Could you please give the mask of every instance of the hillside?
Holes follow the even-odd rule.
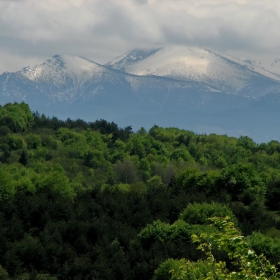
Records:
[[[100,120],[89,122],[79,119],[62,121],[55,117],[49,118],[42,114],[32,113],[27,103],[16,103],[0,106],[0,230],[1,240],[0,276],[8,279],[151,279],[156,269],[169,258],[179,259],[183,258],[195,262],[204,257],[191,241],[192,234],[211,233],[207,217],[215,215],[229,215],[257,253],[265,253],[270,262],[278,266],[280,253],[279,195],[280,173],[280,143],[276,141],[258,144],[246,136],[237,138],[212,134],[197,134],[188,130],[181,130],[175,127],[163,128],[155,125],[148,132],[143,128],[133,133],[131,127],[120,128],[116,123]]]

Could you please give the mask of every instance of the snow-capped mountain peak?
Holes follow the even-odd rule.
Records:
[[[210,85],[228,93],[235,93],[240,94],[245,87],[255,81],[265,79],[272,79],[277,80],[277,76],[262,69],[257,71],[249,67],[246,63],[242,63],[236,59],[235,60],[209,50],[194,47],[176,46],[172,46],[148,51],[144,55],[139,55],[137,49],[106,64],[115,69],[121,70],[131,74],[144,76],[147,75],[169,77],[177,80],[202,82]]]
[[[96,63],[86,59],[78,56],[62,55],[55,55],[40,65],[36,65],[31,67],[27,67],[23,69],[20,73],[27,78],[35,82],[48,81],[52,80],[56,84],[60,84],[64,83],[66,79],[71,79],[82,82],[94,76],[100,76],[102,73],[104,67]]]
[[[139,49],[135,49],[124,54],[114,59],[108,63],[106,65],[115,69],[120,70],[125,72],[128,65],[132,65],[137,63],[137,62],[141,61],[157,52],[158,50],[159,52],[160,48],[155,48],[157,49],[145,50]]]
[[[197,67],[197,72],[205,73],[207,70],[207,66],[209,62],[206,51],[196,48],[170,47],[166,48],[159,48],[147,51],[139,50],[134,50],[108,63],[107,65],[115,69],[121,70],[132,74],[139,75],[147,75],[170,76],[181,77],[186,78],[188,68],[192,68]]]

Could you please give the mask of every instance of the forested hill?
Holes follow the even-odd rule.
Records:
[[[199,135],[190,131],[154,126],[148,131],[143,128],[134,133],[130,126],[121,129],[116,124],[101,120],[86,122],[82,120],[60,120],[31,112],[27,103],[10,103],[0,107],[0,279],[153,279],[156,268],[169,259],[186,259],[193,263],[206,258],[191,241],[191,235],[211,231],[207,217],[218,216],[229,216],[254,250],[259,254],[264,253],[272,264],[278,265],[280,261],[280,161],[280,143],[276,141],[258,144],[246,136],[238,138],[215,135]],[[228,257],[217,251],[214,255],[228,263]],[[168,268],[166,274],[154,279],[169,279]],[[228,265],[229,272],[234,268]]]

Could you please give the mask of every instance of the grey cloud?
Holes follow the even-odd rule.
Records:
[[[146,0],[134,0],[135,3],[142,4],[148,4],[148,1]]]
[[[172,15],[168,17],[166,21],[162,21],[161,29],[164,35],[166,43],[171,42],[175,44],[180,43],[202,44],[205,46],[215,46],[219,49],[227,49],[231,47],[243,48],[251,51],[258,50],[268,51],[280,45],[276,30],[280,23],[279,16],[270,9],[265,9],[256,5],[238,5],[233,3],[231,4],[201,6],[200,9],[186,9],[180,12],[171,10]]]
[[[37,61],[58,53],[74,54],[83,56],[101,63],[106,62],[118,55],[135,47],[150,47],[171,44],[189,44],[226,51],[233,49],[254,52],[277,52],[280,47],[279,29],[280,23],[280,3],[273,0],[260,1],[250,0],[235,0],[231,1],[219,0],[124,0],[120,1],[110,0],[50,0],[44,1],[22,0],[7,1],[0,0],[0,53],[9,56],[0,62],[0,72],[6,70],[15,70],[16,64],[12,58],[13,63],[9,63],[8,57],[13,56],[19,58],[18,70],[27,59],[33,57]]]

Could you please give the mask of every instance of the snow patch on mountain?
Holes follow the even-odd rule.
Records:
[[[262,69],[266,70],[270,72],[274,73],[278,75],[280,81],[280,58],[271,57],[269,58],[259,58],[261,59],[255,58],[255,59]]]
[[[243,60],[227,54],[224,54],[223,52],[222,56],[236,63],[246,67],[251,70],[269,78],[273,79],[277,81],[280,81],[280,59],[275,59],[272,63],[265,61],[262,63],[255,58],[249,59],[245,59]]]

